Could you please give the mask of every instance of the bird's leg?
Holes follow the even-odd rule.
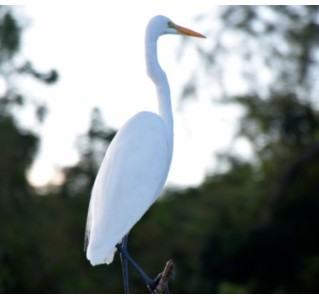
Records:
[[[125,258],[137,272],[143,280],[146,285],[152,294],[153,292],[154,294],[156,286],[160,278],[160,276],[159,276],[154,280],[149,277],[142,269],[133,259],[128,253],[127,250],[127,244],[126,247],[123,247],[123,243],[121,244],[117,244],[116,247],[120,253],[122,258]],[[124,267],[123,269],[123,275],[124,273]]]
[[[123,277],[124,283],[124,292],[125,294],[129,294],[129,284],[128,269],[128,265],[126,257],[120,251],[120,256],[121,260]],[[127,250],[128,235],[129,234],[125,235],[122,241],[122,245],[121,243],[122,249],[125,249],[126,252]]]

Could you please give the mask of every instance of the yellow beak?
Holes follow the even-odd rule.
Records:
[[[175,24],[172,24],[172,28],[173,26],[179,33],[183,35],[196,37],[201,38],[205,38],[207,37],[201,34],[186,28]]]

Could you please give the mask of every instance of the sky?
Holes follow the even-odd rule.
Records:
[[[26,94],[33,95],[45,102],[49,110],[44,123],[40,126],[34,125],[34,118],[25,111],[21,121],[24,125],[34,129],[41,135],[41,145],[36,160],[29,173],[29,181],[38,187],[59,180],[59,169],[75,164],[79,159],[76,143],[77,137],[87,131],[90,119],[90,113],[93,107],[97,107],[101,110],[106,124],[115,129],[119,128],[133,115],[142,110],[157,111],[157,101],[154,86],[145,73],[144,48],[144,33],[148,21],[153,15],[162,14],[168,16],[176,23],[205,34],[208,24],[195,22],[195,17],[200,14],[214,11],[214,7],[206,2],[181,5],[172,5],[164,1],[149,5],[149,1],[138,1],[133,5],[117,5],[41,6],[37,5],[25,6],[23,10],[28,19],[28,24],[23,34],[22,56],[31,61],[39,71],[57,70],[59,74],[59,81],[51,86],[44,85],[26,78],[20,83]],[[209,43],[213,36],[207,36],[207,40],[193,39],[188,45],[184,56],[177,60],[177,52],[182,38],[175,36],[165,36],[159,40],[159,60],[168,77],[170,83],[175,127],[175,134],[173,159],[168,180],[168,185],[181,186],[195,186],[201,183],[205,177],[216,165],[216,152],[225,150],[231,144],[239,113],[237,109],[214,104],[208,91],[200,91],[200,100],[180,103],[179,96],[183,85],[194,68],[200,68],[201,61],[195,50],[200,43]]]

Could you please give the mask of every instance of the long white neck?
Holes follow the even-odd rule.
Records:
[[[173,134],[173,119],[171,103],[170,90],[166,74],[162,69],[159,64],[157,54],[157,42],[158,36],[154,35],[151,31],[147,31],[146,35],[145,44],[146,63],[147,67],[147,73],[154,83],[156,87],[158,99],[159,114],[163,119],[167,127],[168,133],[172,140]]]

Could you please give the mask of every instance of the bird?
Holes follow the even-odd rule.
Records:
[[[117,132],[107,150],[94,182],[90,198],[85,235],[85,245],[86,255],[92,266],[111,263],[117,250],[119,251],[121,256],[125,288],[128,293],[127,268],[127,261],[137,270],[149,287],[154,282],[140,269],[127,252],[127,236],[132,227],[138,222],[160,195],[167,179],[172,159],[173,149],[173,117],[169,83],[166,75],[159,63],[157,53],[157,41],[161,35],[172,34],[205,38],[204,35],[178,25],[165,16],[159,15],[150,19],[146,28],[145,39],[145,54],[147,73],[156,87],[158,106],[158,113],[147,111],[142,111],[131,117]]]

